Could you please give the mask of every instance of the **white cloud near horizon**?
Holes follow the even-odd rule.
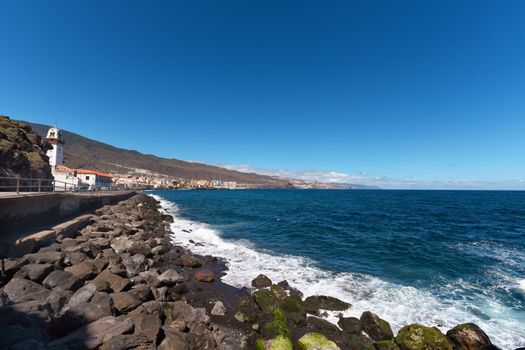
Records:
[[[330,183],[344,183],[369,186],[377,186],[386,189],[470,189],[511,190],[525,190],[525,179],[512,179],[500,181],[486,181],[462,179],[432,180],[409,178],[397,178],[385,176],[374,176],[366,172],[358,172],[351,174],[333,171],[313,170],[299,170],[271,169],[252,167],[248,165],[243,164],[239,165],[218,165],[228,169],[243,172],[274,176],[289,179],[297,179]]]

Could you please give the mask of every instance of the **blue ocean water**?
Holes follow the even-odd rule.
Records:
[[[354,304],[347,314],[358,315],[365,310],[372,310],[392,323],[396,329],[410,322],[418,322],[439,327],[444,331],[460,322],[475,322],[485,329],[495,343],[505,350],[525,345],[525,192],[460,191],[314,190],[240,190],[236,191],[155,191],[150,193],[163,199],[163,206],[177,218],[172,226],[176,242],[190,246],[195,252],[225,257],[229,264],[229,271],[224,281],[239,286],[247,285],[261,271],[276,280],[285,279],[308,294],[330,294],[344,299]],[[204,244],[192,246],[190,240]]]

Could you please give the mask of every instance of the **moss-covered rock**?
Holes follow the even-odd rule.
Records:
[[[403,327],[395,338],[395,343],[403,350],[452,350],[452,347],[445,335],[440,332],[436,327],[428,327],[417,324],[413,324]]]
[[[278,301],[275,297],[272,292],[268,290],[263,289],[256,291],[252,294],[256,303],[263,312],[267,314],[271,314],[278,306]]]
[[[305,299],[304,304],[305,310],[309,313],[317,315],[319,314],[319,310],[322,309],[332,311],[343,311],[348,309],[352,305],[348,303],[334,297],[326,296],[310,296]]]
[[[492,345],[491,341],[485,332],[479,327],[475,324],[471,323],[467,323],[465,324],[461,324],[448,331],[446,335],[451,342],[455,350],[480,350]]]
[[[376,350],[399,350],[399,348],[397,344],[392,340],[384,340],[376,342],[373,345]]]
[[[261,333],[264,339],[272,339],[278,336],[283,336],[287,338],[291,339],[291,333],[287,325],[287,320],[283,310],[281,308],[277,308],[272,314],[272,320],[264,325],[262,328]]]
[[[393,339],[394,337],[390,324],[386,321],[380,318],[375,314],[369,311],[365,311],[367,312],[363,312],[360,318],[362,328],[372,339],[376,341]]]
[[[355,350],[373,350],[375,349],[371,340],[367,337],[363,336],[360,334],[345,334],[344,336],[345,344],[347,345],[348,349]]]
[[[301,350],[340,350],[336,343],[328,339],[321,333],[317,333],[311,332],[313,333],[308,333],[301,337],[298,341],[298,348]]]
[[[293,350],[293,345],[290,339],[283,336],[277,336],[276,338],[267,340],[265,339],[257,339],[255,346],[255,350]]]
[[[277,300],[282,302],[288,295],[286,292],[284,288],[278,285],[272,285],[270,288],[271,291],[276,298]]]
[[[306,318],[306,313],[304,309],[303,302],[300,297],[296,295],[288,296],[281,304],[280,308],[281,307],[289,320],[296,324],[299,324],[304,322]]]

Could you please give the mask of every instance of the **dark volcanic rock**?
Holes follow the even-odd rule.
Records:
[[[42,291],[47,291],[47,289],[41,285],[37,283],[21,278],[12,278],[9,283],[4,286],[3,290],[8,297],[12,301],[17,302],[21,300],[29,295],[32,295]]]
[[[351,334],[359,334],[359,333],[361,329],[361,322],[358,318],[352,317],[344,318],[346,317],[340,317],[339,321],[338,322],[339,327],[345,332]]]
[[[82,262],[73,266],[65,268],[65,272],[66,271],[72,274],[79,279],[83,281],[90,279],[96,276],[99,272],[98,268],[97,268],[93,262],[89,261],[84,261]]]
[[[98,348],[101,350],[121,350],[125,349],[146,350],[156,350],[155,343],[150,340],[146,335],[138,333],[140,334],[126,334],[118,335],[112,338],[108,341],[103,344]]]
[[[52,251],[47,252],[40,252],[26,255],[22,258],[29,263],[34,264],[52,264],[57,266],[61,266],[64,260],[65,254],[60,252]]]
[[[17,272],[14,277],[25,278],[35,282],[41,283],[44,279],[50,272],[54,270],[55,266],[51,264],[29,264],[21,267]]]
[[[111,294],[111,296],[115,308],[121,313],[126,313],[134,309],[142,303],[140,299],[135,295],[129,292],[119,292]]]
[[[262,274],[260,274],[254,279],[253,279],[251,283],[254,288],[262,288],[269,287],[272,285],[272,281],[266,276]]]
[[[472,323],[465,323],[457,326],[447,332],[446,335],[451,342],[453,346],[454,350],[475,350],[484,349],[492,344],[489,338],[483,330],[476,325]]]
[[[305,299],[304,303],[306,311],[313,314],[319,314],[320,309],[332,311],[343,311],[351,307],[351,304],[345,302],[338,299],[334,297],[328,296],[310,296]]]
[[[74,292],[81,286],[82,282],[72,274],[68,272],[61,270],[55,270],[48,275],[43,281],[43,285],[49,288],[66,291],[69,290]]]
[[[360,318],[362,329],[373,339],[377,341],[384,340],[389,340],[394,338],[392,330],[388,322],[380,318],[375,314],[369,311],[367,311],[362,314]]]
[[[103,343],[109,341],[116,336],[132,332],[134,325],[133,320],[126,318],[117,318],[112,316],[108,316],[86,325],[62,338],[60,338],[48,344],[48,348],[55,349],[65,348],[70,349],[95,349]]]
[[[107,270],[102,271],[92,282],[97,286],[97,291],[103,291],[108,285],[112,291],[116,292],[120,292],[124,290],[130,283],[129,279],[121,277]]]

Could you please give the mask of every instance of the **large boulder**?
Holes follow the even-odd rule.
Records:
[[[65,254],[60,252],[52,251],[45,252],[40,252],[26,255],[22,258],[28,263],[33,264],[52,264],[57,266],[61,266],[64,262]]]
[[[132,320],[128,318],[120,318],[109,316],[88,324],[69,334],[62,338],[55,340],[48,344],[48,349],[87,349],[94,349],[100,346],[102,343],[107,342],[118,335],[131,333],[134,328],[134,324]]]
[[[359,334],[361,330],[361,323],[360,319],[353,317],[344,318],[346,317],[340,317],[338,323],[337,323],[340,328],[345,332],[351,334]]]
[[[177,301],[169,304],[166,317],[166,322],[171,319],[170,325],[172,329],[179,330],[181,331],[187,328],[192,328],[197,325],[208,325],[210,321],[210,317],[206,314],[206,310],[203,308],[195,308],[188,304],[184,301]]]
[[[80,263],[66,268],[64,270],[72,274],[79,279],[83,281],[93,278],[100,272],[93,262],[89,261],[84,261]]]
[[[318,315],[320,309],[332,311],[342,311],[347,310],[352,305],[337,298],[329,296],[310,296],[305,299],[304,304],[305,310],[309,313],[316,315]]]
[[[261,330],[261,334],[264,339],[272,339],[281,336],[291,339],[292,335],[288,327],[287,323],[287,319],[285,314],[283,310],[278,308],[272,313],[272,317],[271,321],[264,324]]]
[[[130,292],[119,292],[111,294],[113,302],[115,308],[121,313],[126,313],[134,309],[142,303],[142,302],[137,296]]]
[[[110,245],[117,254],[120,254],[125,252],[129,249],[134,245],[134,241],[129,238],[130,237],[124,236],[120,236],[118,237],[117,237],[112,240]]]
[[[92,281],[97,287],[97,291],[102,291],[109,287],[114,292],[120,292],[124,290],[130,283],[129,279],[121,277],[113,273],[108,270],[104,270],[96,277]]]
[[[163,285],[168,286],[172,286],[176,284],[176,283],[183,282],[184,280],[183,276],[173,269],[169,269],[165,271],[162,274],[155,276],[153,272],[148,273],[148,271],[143,272],[138,276],[142,276],[147,279],[152,279],[156,277],[160,282]]]
[[[90,301],[93,304],[98,305],[101,309],[105,317],[106,316],[111,316],[113,313],[114,306],[113,301],[111,297],[108,293],[102,292],[96,292],[93,296]]]
[[[180,264],[184,266],[189,267],[197,268],[201,266],[202,265],[199,259],[197,259],[197,258],[187,254],[184,254],[180,256]]]
[[[388,322],[380,318],[375,314],[369,311],[365,311],[367,312],[363,312],[360,318],[362,328],[372,339],[376,341],[385,340],[389,340],[394,338],[393,332]]]
[[[271,291],[262,289],[254,292],[252,295],[256,303],[263,312],[269,314],[273,312],[278,305],[278,301],[277,300]]]
[[[353,334],[345,333],[344,336],[345,343],[348,347],[350,349],[355,350],[353,349],[366,350],[374,350],[373,340],[369,338],[369,337],[362,333],[358,334]]]
[[[74,306],[81,303],[89,302],[95,293],[96,291],[96,287],[95,285],[90,283],[82,287],[76,291],[70,299],[68,303],[65,308]]]
[[[296,324],[302,324],[306,318],[306,313],[303,302],[298,295],[292,295],[284,299],[280,305],[289,320]]]
[[[135,318],[135,332],[139,332],[144,334],[149,340],[155,344],[158,341],[160,329],[162,325],[162,322],[158,314],[146,314],[139,317]]]
[[[103,317],[104,316],[104,312],[100,306],[87,302],[79,302],[67,307],[66,311],[63,310],[61,316],[54,321],[51,333],[56,336],[63,336],[72,331],[82,326],[95,321]]]
[[[452,347],[445,335],[440,332],[436,327],[428,327],[418,324],[412,324],[404,327],[400,330],[395,338],[395,343],[403,350],[424,350],[428,349],[435,350],[452,350]]]
[[[446,335],[451,342],[453,346],[454,350],[480,350],[493,344],[485,332],[479,327],[475,324],[471,323],[467,323],[465,324],[461,324],[448,331]]]
[[[51,264],[28,264],[21,267],[17,272],[14,277],[25,278],[35,282],[41,283],[44,279],[50,272],[54,270],[55,266]]]
[[[254,288],[262,288],[269,287],[273,284],[272,283],[271,279],[266,276],[262,274],[260,274],[254,279],[253,279],[251,283]]]
[[[33,295],[39,292],[48,291],[46,288],[39,284],[22,278],[12,278],[3,288],[4,293],[8,296],[10,301],[17,302],[30,295]]]
[[[44,279],[43,284],[45,286],[52,289],[62,290],[66,291],[69,290],[74,292],[82,285],[82,281],[77,278],[72,274],[66,271],[60,270],[56,270],[52,272]]]
[[[301,337],[298,341],[298,348],[301,350],[340,350],[336,343],[326,338],[323,334],[317,333],[311,332],[313,333],[308,333]]]

